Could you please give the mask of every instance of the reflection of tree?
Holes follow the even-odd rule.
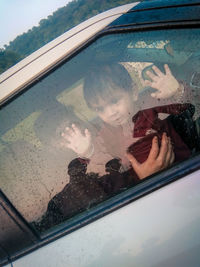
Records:
[[[38,49],[44,45],[76,25],[85,20],[101,12],[114,7],[128,3],[135,2],[132,0],[118,0],[114,1],[110,0],[95,1],[89,0],[81,0],[75,1],[75,0],[68,3],[64,8],[60,8],[46,19],[41,20],[38,27],[34,27],[27,32],[22,34],[18,36],[12,41],[7,45],[5,45],[5,49],[0,50],[0,73],[4,72],[7,69],[18,62],[20,60]]]

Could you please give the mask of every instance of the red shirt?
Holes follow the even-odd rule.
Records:
[[[154,136],[158,137],[159,144],[160,146],[162,135],[165,131],[168,137],[169,136],[174,147],[175,158],[175,162],[184,160],[188,158],[191,154],[190,150],[184,142],[180,136],[175,130],[173,126],[168,119],[161,120],[158,116],[160,112],[161,113],[172,114],[177,115],[188,109],[192,106],[189,104],[173,104],[169,105],[161,106],[143,110],[134,115],[132,119],[134,123],[133,137],[143,137],[143,138],[134,143],[130,147],[129,145],[128,151],[141,163],[145,161],[148,157],[152,144],[152,140]],[[152,131],[152,133],[148,133]]]

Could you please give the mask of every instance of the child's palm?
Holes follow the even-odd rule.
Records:
[[[151,72],[152,71],[147,71],[147,75],[151,78],[152,81],[145,80],[145,85],[148,86],[149,86],[158,90],[157,92],[151,94],[152,97],[157,98],[165,99],[173,96],[174,95],[175,95],[179,88],[179,84],[178,82],[172,74],[167,64],[164,65],[165,71],[165,73],[163,73],[155,66],[152,67],[155,73]]]
[[[80,155],[84,155],[89,149],[91,145],[91,135],[87,128],[84,132],[83,134],[81,131],[76,125],[72,124],[71,129],[70,127],[66,127],[65,132],[62,133],[62,137],[67,141],[65,145],[76,153]]]

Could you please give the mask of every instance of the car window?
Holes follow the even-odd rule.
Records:
[[[196,29],[170,30],[121,33],[106,35],[93,42],[79,53],[25,90],[2,107],[0,113],[0,178],[2,190],[25,218],[29,222],[40,231],[44,231],[70,218],[87,210],[113,196],[141,182],[150,175],[186,160],[199,152],[199,122],[200,104],[199,99],[200,53],[200,31]],[[144,174],[144,163],[148,160],[153,141],[154,147],[162,147],[161,152],[167,164],[154,169],[152,163]],[[167,149],[163,142],[168,143]]]

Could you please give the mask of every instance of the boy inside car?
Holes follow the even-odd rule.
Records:
[[[176,103],[177,98],[183,97],[184,91],[187,90],[182,83],[178,82],[171,73],[169,67],[165,64],[165,73],[162,73],[157,67],[153,67],[154,72],[147,72],[152,79],[145,82],[148,86],[154,87],[158,91],[151,94],[145,94],[141,96],[135,101],[133,99],[133,90],[137,90],[136,85],[123,65],[119,64],[104,65],[92,70],[85,78],[84,89],[84,97],[88,106],[97,113],[101,121],[97,134],[94,137],[87,128],[84,130],[73,124],[69,126],[61,133],[62,139],[62,145],[72,150],[77,154],[77,158],[71,161],[68,166],[68,172],[70,180],[63,190],[52,198],[48,205],[47,211],[39,223],[34,223],[34,226],[41,231],[59,223],[81,211],[85,210],[119,192],[136,184],[146,177],[170,166],[174,163],[187,159],[191,154],[191,149],[184,141],[182,137],[175,129],[170,116],[174,118],[187,114],[192,119],[194,112],[194,106],[189,103]],[[158,115],[164,113],[169,116],[164,119],[160,119]],[[157,99],[158,97],[163,98],[163,102]],[[169,104],[165,105],[168,100]]]
[[[86,158],[90,160],[89,166],[91,170],[100,173],[107,161],[117,157],[121,159],[122,165],[122,171],[132,170],[133,175],[133,179],[143,179],[150,175],[168,167],[174,162],[184,160],[190,156],[190,150],[179,135],[174,129],[169,120],[163,120],[159,119],[159,114],[162,113],[178,115],[187,110],[193,115],[193,105],[176,103],[176,99],[184,94],[184,85],[176,80],[169,69],[168,65],[164,65],[165,73],[161,72],[156,66],[153,66],[153,71],[147,71],[150,79],[145,81],[146,85],[154,88],[158,91],[139,98],[135,102],[133,99],[133,92],[138,91],[136,85],[123,65],[117,63],[115,64],[99,66],[98,68],[91,70],[85,78],[84,87],[84,97],[87,104],[93,111],[95,111],[101,120],[101,126],[97,135],[93,137],[88,129],[83,132],[74,124],[66,128],[62,135],[66,147],[72,149],[81,158]],[[167,99],[170,103],[169,105],[163,105],[159,98],[163,98],[165,104]],[[149,105],[151,108],[146,109]],[[171,104],[173,100],[174,104]]]

